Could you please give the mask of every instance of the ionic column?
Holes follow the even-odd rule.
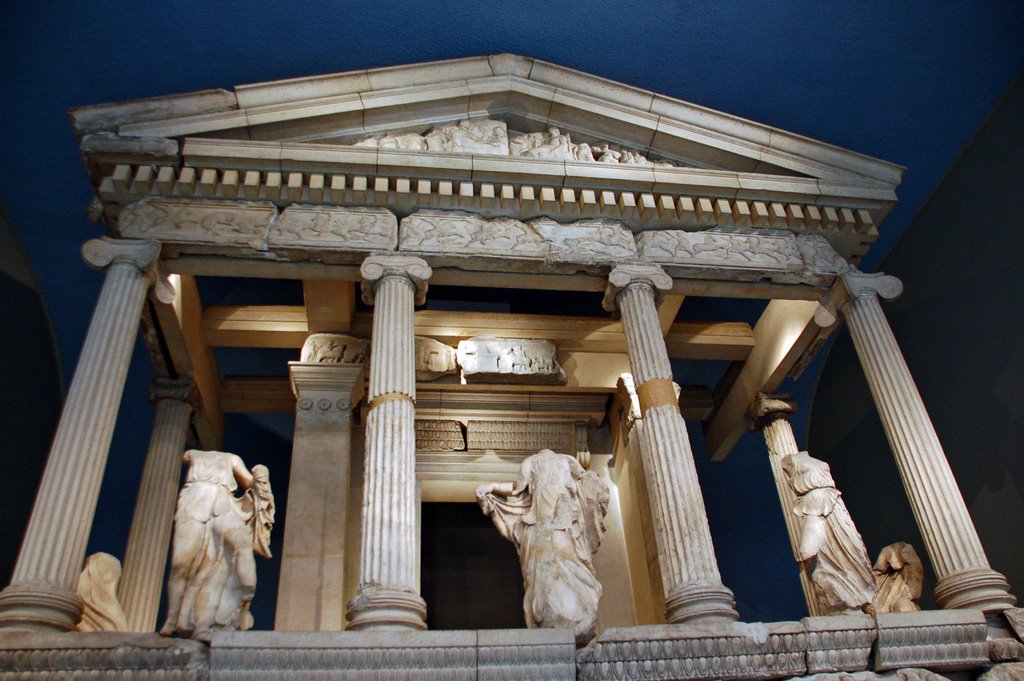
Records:
[[[363,300],[374,307],[367,417],[359,594],[348,605],[349,629],[425,629],[426,606],[417,589],[417,561],[415,454],[415,370],[414,303],[423,303],[431,270],[423,259],[404,256],[370,256],[362,263]]]
[[[881,308],[879,296],[891,301],[902,293],[902,283],[892,276],[851,272],[841,275],[852,299],[842,308],[880,416],[914,514],[938,580],[935,590],[936,601],[944,608],[973,608],[994,612],[1012,607],[1016,601],[1004,576],[991,568],[950,467],[919,393]]]
[[[342,631],[344,627],[344,576],[345,542],[350,480],[351,446],[351,409],[363,392],[363,367],[359,364],[333,364],[289,362],[291,381],[297,400],[285,528],[274,630],[285,631]]]
[[[156,378],[150,387],[150,400],[156,402],[156,414],[148,451],[143,470],[132,523],[127,541],[118,596],[126,615],[130,631],[155,632],[180,477],[182,454],[185,448],[192,410],[192,379]]]
[[[82,254],[88,265],[106,269],[105,278],[56,431],[10,585],[0,592],[0,626],[66,630],[73,629],[82,611],[74,588],[82,565],[142,307],[154,276],[154,265],[160,253],[160,243],[150,240],[123,240],[104,237],[84,243]]]
[[[672,371],[657,313],[655,297],[657,291],[671,289],[672,279],[659,267],[647,265],[620,265],[612,270],[604,303],[606,310],[621,310],[627,349],[644,425],[640,435],[640,447],[656,528],[666,600],[666,618],[670,623],[738,620],[732,592],[722,584],[687,431],[672,382]]]
[[[771,396],[760,393],[755,399],[749,411],[752,428],[762,430],[768,451],[770,466],[779,498],[794,558],[799,568],[800,580],[810,616],[827,614],[818,611],[818,599],[815,595],[812,583],[805,564],[799,558],[800,529],[798,520],[793,512],[795,506],[796,496],[782,467],[782,461],[785,456],[800,453],[787,415],[795,412],[795,406],[788,399],[781,396]]]

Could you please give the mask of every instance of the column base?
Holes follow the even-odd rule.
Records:
[[[707,622],[727,622],[740,620],[735,607],[734,595],[731,590],[721,584],[705,583],[690,583],[673,588],[666,598],[666,620],[673,624],[684,623],[699,624]]]
[[[80,599],[75,592],[54,584],[30,582],[11,584],[0,593],[0,628],[12,628],[30,630],[73,631],[82,615],[82,607]]]
[[[946,609],[978,609],[986,612],[1001,611],[1014,607],[1017,601],[1016,597],[1011,594],[1009,584],[1003,575],[989,568],[971,568],[947,576],[939,580],[934,590],[934,595],[939,606]]]
[[[349,620],[346,630],[426,630],[426,602],[413,592],[373,588],[364,590],[349,602],[346,613]]]

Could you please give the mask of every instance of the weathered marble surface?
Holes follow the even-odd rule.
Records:
[[[390,251],[396,248],[398,240],[398,221],[393,213],[383,208],[345,207],[302,205],[292,205],[283,211],[269,231],[267,242],[270,248],[285,253],[292,249],[306,251],[313,249],[323,253],[338,252],[348,252],[353,254],[354,261],[360,261],[368,251]]]
[[[525,589],[523,608],[527,626],[531,628],[573,628],[577,644],[584,645],[596,632],[598,604],[602,590],[590,558],[600,547],[605,529],[603,521],[609,501],[609,489],[596,473],[585,471],[573,457],[548,450],[543,450],[523,461],[516,483],[491,483],[479,486],[475,494],[483,512],[491,517],[500,533],[514,544],[519,555]]]
[[[911,667],[925,667],[936,671],[970,669],[989,663],[986,620],[981,610],[940,610],[875,615],[878,625],[878,636],[875,655],[875,670],[882,671]]]
[[[827,286],[840,274],[851,268],[822,235],[796,234],[783,230],[740,228],[717,228],[704,231],[665,230],[647,231],[637,236],[637,248],[642,257],[660,265],[671,275],[702,278],[718,278],[740,281],[755,281],[766,279],[776,283]]]
[[[277,213],[276,207],[270,201],[223,201],[211,200],[201,201],[167,198],[147,198],[123,208],[117,223],[123,237],[154,238],[166,243],[197,243],[235,247],[241,246],[256,250],[264,248],[269,228]]]
[[[459,267],[497,259],[512,267],[517,262],[528,262],[535,269],[539,260],[555,266],[576,263],[582,265],[607,265],[638,257],[631,232],[620,223],[607,220],[583,220],[563,225],[545,217],[526,223],[507,217],[488,219],[478,215],[461,211],[422,210],[402,219],[399,230],[399,249],[404,252],[430,255],[432,263]]]
[[[683,624],[612,628],[605,630],[592,643],[577,654],[578,680],[583,681],[615,681],[687,679],[713,680],[768,679],[802,675],[806,671],[805,652],[808,636],[799,622],[755,623],[734,622],[696,627]]]
[[[1019,681],[1024,678],[1024,662],[1015,662],[996,665],[984,674],[979,677],[977,681]]]
[[[904,542],[896,542],[883,548],[873,568],[876,580],[876,590],[873,602],[876,612],[882,613],[919,611],[918,602],[922,592],[924,573],[923,564],[912,545]]]
[[[462,375],[467,383],[566,384],[566,373],[556,360],[556,347],[553,342],[545,340],[504,339],[489,337],[475,337],[460,342],[457,351],[458,364],[462,367]]]
[[[877,635],[876,621],[871,615],[859,614],[808,617],[801,620],[802,625],[808,634],[806,658],[808,673],[854,671],[866,669],[868,665],[868,659]]]
[[[810,566],[811,579],[820,612],[827,614],[839,614],[851,611],[861,611],[872,603],[875,589],[875,580],[863,541],[836,487],[827,464],[810,456],[807,452],[788,455],[781,462],[795,496],[793,512],[798,519],[800,532],[798,559]]]
[[[415,426],[416,450],[422,450],[447,452],[454,451],[464,451],[466,447],[466,439],[461,425],[458,421],[442,419],[416,419]]]
[[[313,333],[308,336],[301,350],[300,361],[304,363],[337,364],[363,364],[368,360],[370,344],[368,340],[344,334],[326,333]]]
[[[216,629],[250,629],[254,623],[248,608],[257,587],[254,554],[270,557],[269,540],[275,512],[274,500],[266,467],[258,465],[249,471],[240,457],[232,453],[216,451],[187,450],[182,460],[189,465],[175,515],[171,571],[168,581],[168,615],[160,634],[174,635],[208,641]],[[242,498],[233,495],[240,483],[246,490]]]
[[[457,354],[455,349],[432,338],[416,336],[415,344],[416,377],[418,381],[432,381],[443,376],[457,373]]]
[[[81,621],[77,624],[76,629],[81,632],[110,631],[126,631],[128,627],[126,616],[117,596],[118,587],[122,572],[120,561],[113,555],[103,552],[98,552],[86,558],[83,570],[79,578],[76,591],[82,600],[83,612]]]
[[[506,121],[491,119],[466,119],[455,123],[439,125],[422,135],[414,132],[374,134],[356,142],[351,146],[375,148],[385,150],[448,152],[506,156],[552,160],[562,160],[645,166],[674,167],[678,164],[667,161],[652,161],[639,151],[603,141],[573,143],[570,134],[552,126],[543,131],[514,134],[510,139]]]
[[[801,677],[799,681],[948,681],[947,677],[926,669],[914,668],[905,668],[889,672],[879,673],[868,671],[863,671],[852,673],[845,672],[841,673],[824,673]]]

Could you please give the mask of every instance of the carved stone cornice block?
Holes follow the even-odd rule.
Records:
[[[277,208],[269,201],[233,201],[148,198],[125,207],[119,217],[118,224],[122,237],[155,238],[165,244],[203,244],[206,252],[218,252],[218,245],[226,253],[237,253],[240,248],[256,251],[265,249],[265,242],[271,223],[277,215]]]
[[[638,257],[631,232],[620,223],[606,220],[584,220],[563,225],[545,217],[527,223],[511,218],[487,219],[478,215],[461,211],[422,210],[402,219],[399,232],[399,251],[430,256],[432,264],[474,269],[501,264],[509,269],[563,271],[588,266],[609,266]]]
[[[466,383],[503,384],[507,383],[524,384],[563,385],[567,381],[564,369],[557,363],[555,343],[548,340],[531,340],[485,337],[474,337],[460,342],[457,351],[457,360],[462,369],[462,375]]]
[[[28,681],[59,678],[87,678],[99,681],[113,681],[128,678],[144,681],[201,681],[209,678],[209,648],[198,641],[164,637],[149,633],[145,634],[102,632],[57,634],[40,632],[20,633],[7,631],[0,635],[0,676]]]
[[[337,410],[342,413],[349,411],[362,398],[364,390],[364,368],[362,364],[324,364],[300,362],[289,362],[290,381],[297,400],[296,405],[300,412],[317,413],[331,413]]]
[[[444,452],[461,451],[466,450],[466,439],[461,425],[458,421],[441,419],[416,419],[415,424],[416,449],[420,450]]]
[[[578,678],[582,681],[625,681],[685,679],[768,679],[803,675],[806,671],[805,654],[808,636],[799,622],[759,623],[750,624],[737,622],[704,629],[680,625],[658,625],[607,629],[592,643],[577,653]]]
[[[866,670],[869,655],[877,633],[876,624],[873,617],[866,615],[843,615],[839,616],[809,617],[802,619],[801,623],[807,633],[807,673],[850,671]]]
[[[306,205],[293,205],[283,211],[270,229],[267,241],[270,248],[276,252],[284,254],[314,251],[318,259],[328,262],[360,262],[369,252],[394,251],[398,243],[398,223],[394,213],[382,208],[350,208]]]
[[[880,614],[876,616],[878,631],[874,668],[880,671],[911,667],[922,667],[938,671],[947,671],[967,669],[988,664],[989,660],[986,619],[983,613],[977,610],[932,610],[907,613]]]

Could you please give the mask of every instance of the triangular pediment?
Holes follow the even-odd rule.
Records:
[[[233,186],[208,185],[197,190],[179,178],[170,194],[232,196],[268,198],[278,203],[325,200],[335,182],[346,190],[344,203],[387,205],[400,214],[418,207],[441,205],[519,217],[545,215],[560,220],[595,213],[622,220],[633,229],[726,226],[778,227],[823,232],[846,258],[863,255],[894,203],[902,167],[700,106],[549,63],[513,55],[497,55],[286,80],[73,110],[70,115],[82,142],[82,151],[102,198],[126,202],[136,185],[115,177],[151,163],[213,171],[214,182],[235,177]],[[378,193],[385,186],[390,192],[429,193],[403,207]],[[247,173],[259,173],[257,186],[247,186]],[[462,141],[442,143],[452,130]],[[487,143],[492,132],[499,144]],[[488,202],[502,205],[487,211]]]
[[[125,137],[176,138],[197,137],[346,145],[383,133],[425,133],[434,127],[470,119],[503,120],[511,133],[536,133],[555,127],[580,142],[609,144],[681,166],[744,173],[777,174],[895,188],[903,171],[898,166],[689,103],[538,60],[512,55],[491,56],[351,72],[239,86],[232,92],[214,91],[73,110],[72,117],[80,133],[112,132]]]

